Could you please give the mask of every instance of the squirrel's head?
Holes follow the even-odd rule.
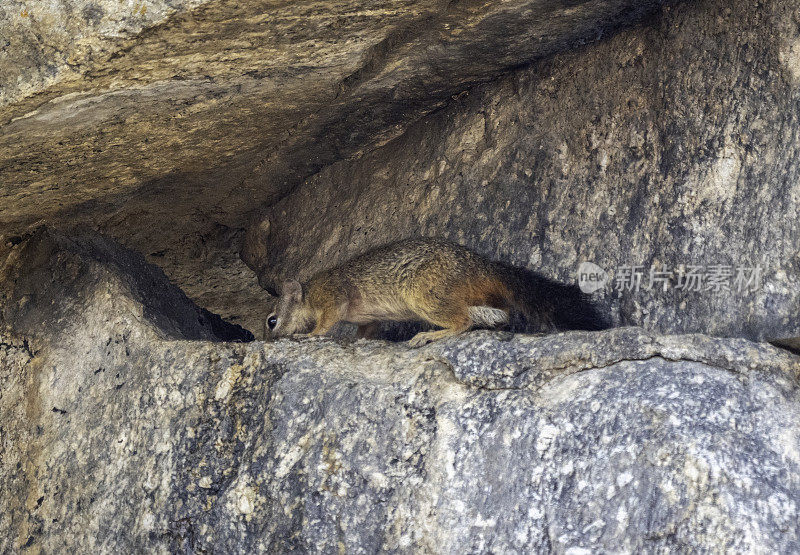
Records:
[[[268,316],[266,322],[265,333],[274,338],[283,337],[298,333],[305,333],[309,332],[312,324],[305,309],[303,301],[304,293],[301,284],[296,280],[287,280],[282,285],[275,311]]]

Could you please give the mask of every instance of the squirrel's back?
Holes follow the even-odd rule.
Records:
[[[451,283],[457,280],[490,274],[493,269],[493,263],[463,246],[442,239],[432,238],[414,238],[390,243],[369,251],[335,268],[322,272],[320,276],[327,274],[338,279],[370,289],[384,289],[388,287],[396,292],[404,289],[417,282],[436,283]]]

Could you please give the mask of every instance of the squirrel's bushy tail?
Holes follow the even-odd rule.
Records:
[[[577,285],[563,284],[540,275],[530,270],[497,262],[497,268],[511,293],[510,303],[525,316],[529,326],[540,328],[555,328],[559,330],[602,330],[610,327],[608,319],[602,315],[587,295],[582,292]]]

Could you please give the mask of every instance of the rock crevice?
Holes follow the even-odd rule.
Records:
[[[0,62],[0,74],[22,86],[0,108],[0,233],[15,234],[42,220],[62,228],[91,226],[148,256],[202,306],[254,329],[252,313],[270,300],[257,286],[253,274],[237,259],[238,235],[261,204],[272,204],[305,179],[333,162],[358,156],[402,134],[409,125],[446,104],[452,96],[516,67],[633,23],[659,9],[660,1],[594,0],[570,6],[532,0],[451,3],[434,0],[355,2],[351,0],[296,2],[257,0],[146,0],[138,5],[147,12],[130,14],[131,6],[108,0],[91,1],[87,16],[71,2],[30,7],[15,1],[5,10],[0,7],[0,28],[7,29],[12,45]],[[39,79],[51,67],[54,76]]]

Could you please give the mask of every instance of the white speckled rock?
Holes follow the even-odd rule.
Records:
[[[60,248],[7,255],[2,282],[4,330],[0,336],[0,490],[0,552],[27,547],[43,551],[272,552],[440,552],[753,551],[788,552],[800,550],[800,431],[799,358],[762,343],[702,336],[655,336],[637,328],[536,337],[478,331],[419,349],[378,341],[340,342],[325,338],[237,344],[179,338],[199,332],[189,326],[165,326],[176,318],[140,309],[143,298],[180,298],[166,282],[125,278],[125,267],[96,259],[94,273],[74,272],[85,258],[59,239]],[[35,275],[30,265],[53,268],[51,284],[28,280],[24,314],[15,299],[13,276]],[[73,309],[66,321],[42,318],[68,305]],[[68,340],[57,329],[72,321]],[[114,287],[117,298],[100,293]]]

